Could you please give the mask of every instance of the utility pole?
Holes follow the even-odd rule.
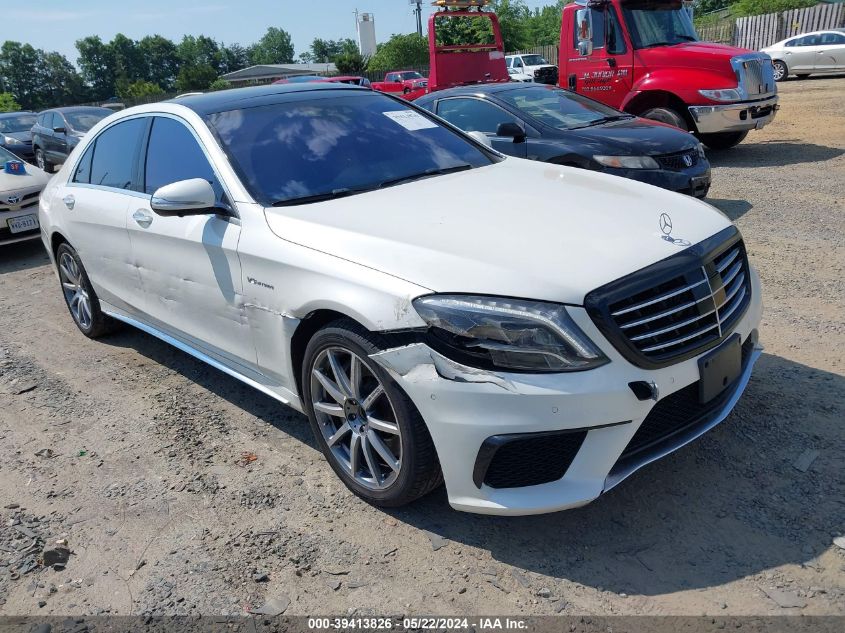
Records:
[[[422,16],[421,18],[422,9],[421,8],[422,0],[410,0],[410,5],[417,5],[413,12],[416,15],[417,29],[418,34],[421,38],[423,34],[422,27]]]

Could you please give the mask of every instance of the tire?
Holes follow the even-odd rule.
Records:
[[[748,130],[743,132],[702,134],[699,137],[700,141],[706,145],[711,149],[716,150],[725,150],[733,147],[739,144],[748,134]]]
[[[47,173],[53,173],[54,169],[54,165],[46,158],[46,154],[44,152],[41,148],[36,148],[35,152],[35,156],[36,164],[41,170]]]
[[[369,355],[387,348],[381,339],[350,319],[341,319],[327,325],[315,334],[306,347],[302,371],[303,403],[318,445],[334,471],[351,491],[369,503],[384,507],[395,507],[407,504],[437,488],[442,482],[442,473],[433,443],[423,420],[413,403],[383,368],[369,359]],[[353,379],[353,357],[358,364],[357,381]]]
[[[689,126],[682,114],[671,108],[667,107],[657,107],[648,109],[640,114],[641,117],[654,120],[672,125],[685,131],[689,131]]]
[[[411,89],[408,87],[404,87],[403,90],[403,94],[407,94],[411,92]]]
[[[118,322],[104,314],[101,309],[99,301],[76,251],[68,243],[63,243],[57,248],[56,259],[63,297],[74,322],[81,332],[88,338],[95,339],[116,330],[118,326]]]
[[[776,82],[781,82],[787,80],[789,74],[788,69],[786,63],[780,60],[773,60],[773,75]]]

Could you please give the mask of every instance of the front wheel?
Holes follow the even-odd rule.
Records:
[[[682,115],[674,109],[669,107],[656,107],[647,110],[640,114],[641,117],[672,125],[685,131],[689,131],[689,127],[686,121]]]
[[[773,63],[773,76],[776,82],[780,82],[786,80],[788,77],[788,70],[787,66],[784,61],[779,60],[775,60]]]
[[[37,148],[35,152],[36,163],[39,169],[43,171],[48,173],[52,173],[54,169],[54,165],[47,160],[46,155],[43,149]]]
[[[731,132],[704,134],[699,135],[699,140],[711,149],[716,150],[723,150],[731,148],[739,144],[747,136],[748,131]]]
[[[330,324],[315,334],[306,348],[302,374],[303,401],[318,444],[335,472],[352,492],[375,505],[389,507],[404,505],[430,492],[442,482],[440,467],[430,435],[416,407],[384,369],[369,358],[384,348],[378,338],[353,321],[343,319]]]

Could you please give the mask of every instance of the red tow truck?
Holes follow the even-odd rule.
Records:
[[[563,8],[559,57],[559,85],[630,113],[664,122],[693,132],[704,144],[714,149],[726,149],[740,143],[750,130],[759,129],[772,121],[779,107],[771,59],[768,55],[720,44],[699,41],[689,13],[681,0],[579,0]]]
[[[430,92],[465,85],[510,81],[505,60],[504,45],[498,18],[494,13],[482,11],[491,0],[435,0],[432,4],[440,9],[429,16],[428,31],[430,70],[427,80],[421,75],[409,86],[406,80],[397,81],[399,75],[403,75],[410,71],[393,71],[387,74],[384,81],[372,83],[373,89],[401,94],[406,100],[412,100]]]

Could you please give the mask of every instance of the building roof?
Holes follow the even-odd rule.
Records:
[[[257,65],[222,75],[222,79],[229,81],[243,81],[247,80],[279,78],[288,76],[309,75],[323,73],[336,73],[337,69],[334,63],[297,63],[295,64],[279,64]]]

